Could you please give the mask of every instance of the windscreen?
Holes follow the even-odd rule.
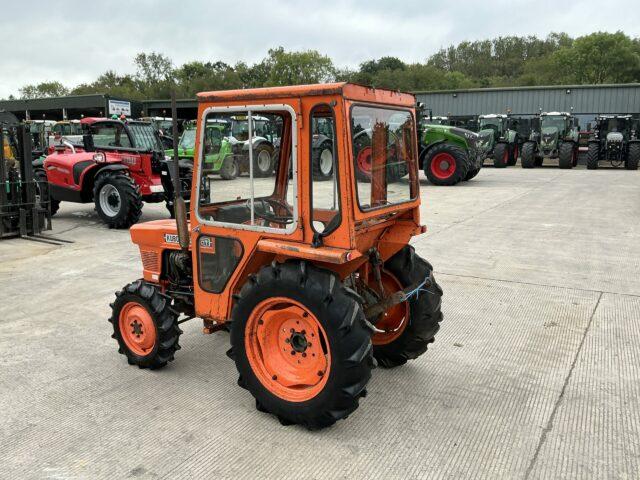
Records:
[[[159,151],[163,150],[162,145],[156,135],[155,129],[151,123],[133,122],[128,124],[129,130],[131,131],[136,148],[154,151]]]

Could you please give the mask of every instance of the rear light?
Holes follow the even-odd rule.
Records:
[[[97,163],[103,163],[106,161],[106,157],[104,153],[100,152],[93,154],[93,160]]]

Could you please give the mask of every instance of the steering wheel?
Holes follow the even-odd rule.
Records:
[[[288,204],[281,200],[269,197],[270,198],[264,198],[254,199],[254,204],[260,204],[262,209],[254,208],[254,214],[258,217],[263,219],[268,222],[280,225],[287,225],[293,223],[293,211]],[[270,209],[274,211],[277,208],[283,209],[287,214],[287,216],[276,215],[275,213],[271,213]],[[251,199],[247,199],[247,208],[251,209]]]

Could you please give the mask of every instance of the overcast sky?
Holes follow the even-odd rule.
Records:
[[[259,1],[165,0],[108,0],[98,1],[76,0],[56,2],[33,0],[26,2],[4,2],[0,25],[4,40],[1,50],[0,98],[16,93],[25,84],[56,80],[70,87],[93,80],[102,72],[111,69],[121,73],[133,73],[132,59],[136,53],[156,51],[166,54],[178,65],[191,60],[221,60],[231,64],[241,60],[251,63],[263,58],[269,48],[281,45],[289,50],[315,49],[330,56],[338,66],[356,66],[364,60],[392,54],[406,61],[422,61],[442,47],[465,40],[476,40],[502,35],[545,35],[550,32],[564,31],[573,36],[599,31],[623,31],[631,36],[640,36],[640,5],[638,0],[620,0],[613,2],[598,0],[567,1],[493,0],[489,2],[469,1],[434,1],[332,0],[317,1],[263,0]]]

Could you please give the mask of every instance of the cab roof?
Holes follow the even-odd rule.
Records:
[[[242,101],[257,101],[266,99],[293,98],[307,96],[316,96],[339,95],[351,100],[375,103],[381,103],[412,107],[417,103],[413,94],[343,82],[339,83],[332,83],[259,88],[203,92],[197,95],[199,102],[204,103],[210,102],[219,103],[224,103]]]

